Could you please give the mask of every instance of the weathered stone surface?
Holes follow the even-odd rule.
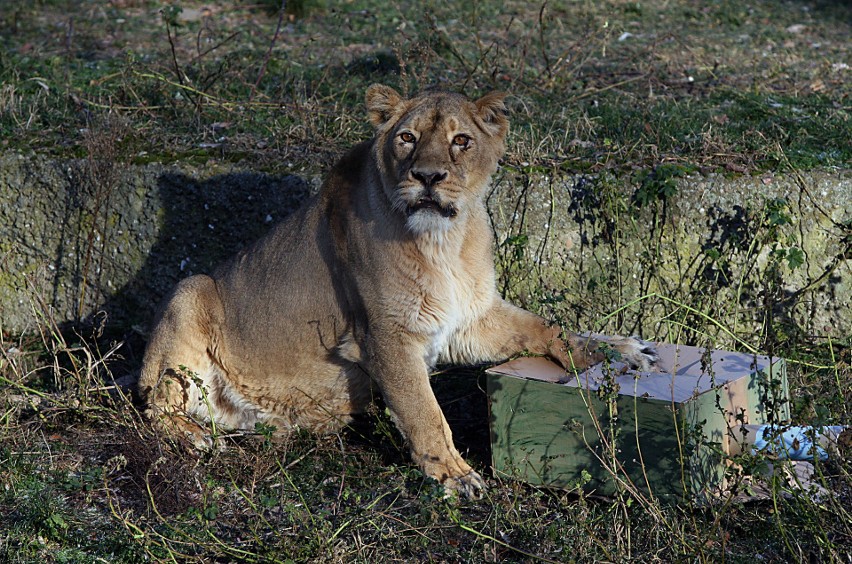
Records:
[[[39,156],[0,155],[0,307],[3,330],[17,332],[34,328],[34,311],[50,313],[58,323],[89,318],[98,312],[105,312],[109,322],[129,325],[148,321],[157,305],[177,280],[192,273],[205,272],[245,244],[254,240],[308,197],[309,184],[297,176],[270,176],[227,167],[207,166],[202,169],[156,165],[133,166],[97,163],[81,160],[56,162]]]
[[[489,203],[498,240],[498,260],[504,267],[503,288],[509,297],[520,303],[550,302],[555,313],[571,325],[615,332],[634,332],[671,340],[682,339],[682,333],[698,329],[725,336],[726,332],[707,319],[713,319],[729,330],[750,341],[756,332],[783,330],[839,338],[852,333],[852,171],[811,172],[804,175],[771,175],[731,178],[715,174],[674,179],[675,194],[642,205],[636,200],[638,185],[624,179],[526,175],[504,171],[495,184]],[[615,316],[607,315],[636,300],[641,300]]]
[[[852,171],[732,178],[716,175],[677,178],[673,194],[639,204],[636,182],[621,178],[521,172],[502,169],[488,198],[495,233],[501,290],[513,301],[539,310],[548,309],[573,327],[635,333],[672,340],[694,329],[713,331],[711,318],[738,336],[776,330],[774,325],[811,334],[852,335],[852,251],[850,247],[852,219]],[[200,167],[98,163],[86,160],[54,161],[41,156],[0,155],[0,318],[4,331],[20,332],[34,329],[39,312],[49,312],[59,322],[81,320],[104,311],[112,324],[147,324],[160,300],[179,279],[191,273],[209,272],[217,263],[257,237],[303,202],[318,184],[293,176],[270,176],[212,163]]]

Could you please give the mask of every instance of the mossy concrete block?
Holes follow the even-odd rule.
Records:
[[[774,316],[809,334],[842,336],[852,334],[852,275],[849,264],[852,184],[850,171],[812,172],[805,175],[768,175],[732,179],[715,174],[679,178],[675,195],[641,207],[636,204],[636,184],[631,178],[611,176],[574,176],[559,172],[520,172],[505,168],[498,173],[487,199],[497,243],[496,251],[500,289],[514,303],[539,310],[544,302],[569,325],[584,327],[642,295],[655,292],[716,316],[722,324],[747,333],[763,329],[768,302]],[[49,312],[58,322],[88,319],[101,310],[113,324],[147,323],[164,294],[183,276],[210,271],[217,263],[260,235],[306,199],[319,186],[319,179],[255,173],[231,164],[132,165],[88,160],[56,160],[41,155],[0,154],[0,319],[4,330],[18,332],[34,328],[33,310]],[[645,302],[614,319],[606,331],[660,336],[659,320],[673,312],[666,304]],[[791,222],[777,228],[772,242],[760,217],[766,202],[780,198],[789,202],[784,212]],[[803,263],[792,270],[771,248],[800,248]]]
[[[58,161],[36,155],[0,154],[0,304],[3,330],[17,332],[30,330],[38,320],[33,311],[52,316],[57,323],[91,319],[103,312],[108,322],[127,326],[149,321],[159,302],[181,277],[208,271],[230,254],[259,237],[276,221],[286,216],[309,196],[310,186],[304,179],[289,175],[272,176],[213,164],[203,167],[149,165],[129,166],[119,163],[94,163],[86,159]]]
[[[750,176],[730,178],[720,174],[694,175],[672,179],[673,194],[643,204],[638,200],[639,186],[633,177],[605,175],[589,176],[519,172],[505,169],[498,175],[488,201],[497,242],[501,290],[514,302],[534,308],[544,301],[563,319],[584,327],[635,299],[655,292],[713,316],[725,326],[747,334],[766,330],[767,315],[793,331],[841,338],[852,334],[852,173],[848,170]],[[659,333],[659,320],[670,314],[675,307],[650,300],[611,320],[611,332]]]

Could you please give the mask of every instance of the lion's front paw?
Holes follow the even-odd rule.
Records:
[[[147,412],[157,428],[175,439],[181,439],[186,447],[201,452],[223,451],[225,447],[224,442],[215,438],[208,430],[190,418],[176,414],[157,413],[152,409]]]
[[[485,483],[481,476],[476,472],[472,470],[467,474],[457,478],[448,478],[444,480],[442,484],[445,490],[445,497],[451,497],[454,495],[459,495],[469,499],[481,499],[486,488]]]
[[[650,371],[658,362],[659,356],[654,345],[642,340],[637,337],[627,337],[609,343],[622,355],[622,359],[634,369],[644,372]]]

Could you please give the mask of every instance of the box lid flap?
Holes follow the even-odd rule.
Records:
[[[690,346],[658,343],[656,345],[660,360],[657,372],[638,372],[631,370],[623,363],[615,362],[610,365],[621,394],[677,402],[683,402],[700,394],[769,367],[771,362],[770,357],[725,351],[710,351],[708,363],[705,349]],[[553,383],[573,387],[581,386],[593,391],[598,389],[604,380],[604,364],[600,363],[577,375],[569,373],[545,357],[522,357],[488,369],[488,373]]]

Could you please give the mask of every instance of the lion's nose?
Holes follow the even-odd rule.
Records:
[[[436,185],[446,179],[447,175],[447,171],[441,171],[411,170],[411,176],[423,184],[426,188],[430,188]]]

